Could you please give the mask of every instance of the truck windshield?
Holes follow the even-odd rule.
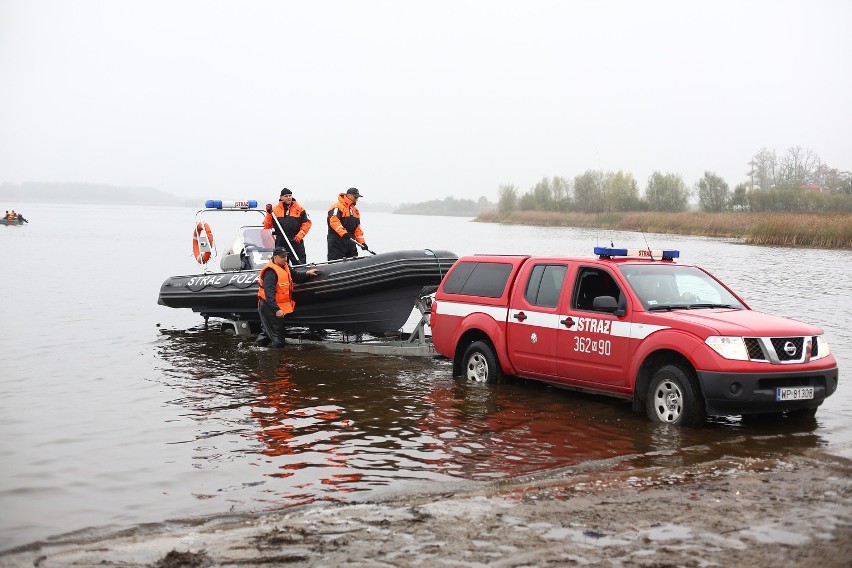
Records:
[[[618,267],[645,308],[650,311],[681,309],[702,309],[715,308],[746,309],[742,303],[714,278],[696,267],[657,263],[652,264],[625,264]]]

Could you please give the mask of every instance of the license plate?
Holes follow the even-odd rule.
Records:
[[[796,388],[777,388],[776,400],[779,401],[801,400],[814,399],[814,387],[798,387]]]

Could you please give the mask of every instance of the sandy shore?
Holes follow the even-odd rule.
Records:
[[[473,491],[400,497],[388,501],[303,508],[274,513],[223,517],[142,526],[115,534],[66,537],[23,547],[0,554],[0,566],[152,566],[156,567],[280,565],[293,566],[651,566],[743,566],[849,567],[852,561],[852,460],[820,450],[766,459],[732,458],[678,468],[619,469],[615,463],[594,463],[537,477],[498,483]]]

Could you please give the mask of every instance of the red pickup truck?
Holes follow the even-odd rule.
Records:
[[[751,310],[744,301],[714,276],[697,266],[676,262],[678,251],[597,247],[593,258],[470,255],[457,261],[437,289],[429,320],[436,352],[453,360],[453,373],[475,381],[497,382],[506,374],[540,380],[559,386],[631,399],[635,411],[645,410],[651,420],[685,426],[701,424],[708,415],[780,414],[784,412],[813,416],[821,403],[838,388],[838,367],[821,329],[812,325]]]

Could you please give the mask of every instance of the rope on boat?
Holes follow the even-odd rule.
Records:
[[[423,249],[431,253],[435,259],[438,266],[438,270],[439,282],[442,277],[443,277],[441,264],[439,256],[431,249],[426,248],[428,249]]]

